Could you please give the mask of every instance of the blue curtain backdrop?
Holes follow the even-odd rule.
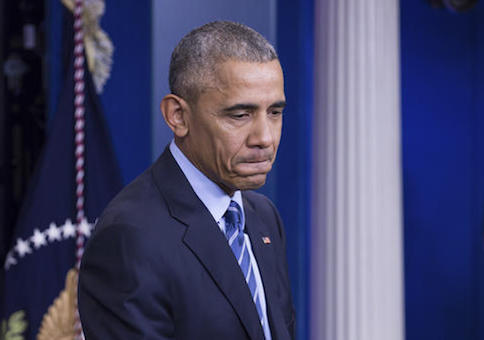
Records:
[[[432,8],[426,1],[401,1],[402,128],[404,204],[406,336],[408,340],[429,339],[484,339],[484,263],[483,258],[484,194],[484,4],[481,0],[473,10],[465,13],[452,13],[443,9]]]

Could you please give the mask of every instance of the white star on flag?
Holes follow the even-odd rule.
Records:
[[[87,219],[83,219],[79,225],[78,228],[79,228],[79,232],[83,234],[84,236],[89,237],[90,237],[91,233],[92,227],[86,220]]]
[[[7,270],[9,269],[11,265],[16,265],[17,263],[17,261],[13,256],[11,251],[7,254],[5,264],[5,269]]]
[[[30,238],[34,245],[35,249],[37,249],[47,244],[45,235],[37,229],[35,229],[34,232],[33,236]]]
[[[46,232],[48,236],[49,242],[52,242],[56,240],[60,241],[61,239],[61,232],[59,228],[52,222],[49,227],[45,232]]]
[[[70,219],[67,219],[65,223],[62,227],[63,235],[64,239],[67,239],[76,235],[76,230],[74,225],[72,224]]]
[[[32,251],[30,247],[29,242],[28,240],[25,241],[19,238],[17,240],[17,245],[16,243],[15,249],[18,253],[20,257],[22,257],[26,255],[27,253],[31,253]]]

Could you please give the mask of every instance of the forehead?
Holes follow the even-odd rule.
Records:
[[[212,81],[209,87],[205,93],[205,100],[213,100],[222,105],[242,103],[257,103],[257,106],[269,106],[276,102],[285,100],[284,91],[284,86],[282,70],[278,60],[262,63],[252,62],[230,61],[224,62],[218,65],[214,72]]]
[[[281,67],[278,60],[263,63],[253,62],[243,62],[230,60],[218,64],[212,73],[209,79],[205,78],[205,85],[200,92],[196,101],[196,105],[200,110],[219,111],[237,104],[244,104],[262,108],[267,108],[276,103],[285,101],[283,76]]]
[[[215,67],[214,78],[216,82],[215,86],[236,86],[253,85],[263,83],[268,83],[283,82],[283,76],[281,67],[278,60],[274,60],[267,62],[260,63],[258,62],[246,62],[233,60],[229,60],[219,64]]]

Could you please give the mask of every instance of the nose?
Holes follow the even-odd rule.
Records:
[[[254,120],[252,125],[250,134],[248,138],[248,143],[250,147],[257,147],[263,149],[267,148],[273,145],[278,132],[277,129],[281,129],[278,123],[269,117],[266,113],[262,113]]]

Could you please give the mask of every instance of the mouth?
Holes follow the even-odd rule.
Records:
[[[253,159],[247,160],[243,163],[250,163],[248,164],[255,163],[260,163],[269,162],[272,160],[269,158],[264,158],[262,159]]]
[[[272,161],[268,159],[263,159],[261,160],[252,160],[241,163],[240,162],[238,166],[240,173],[248,176],[253,175],[266,174],[271,170],[272,166]]]

